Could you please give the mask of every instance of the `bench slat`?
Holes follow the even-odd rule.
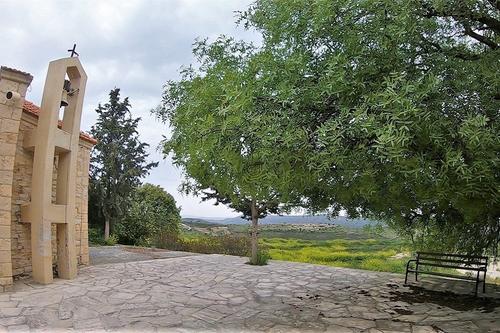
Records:
[[[449,268],[466,270],[479,271],[485,271],[485,267],[472,267],[453,265],[439,264],[424,262],[426,261],[419,261],[418,264],[420,266],[429,266],[436,267]]]
[[[451,259],[435,258],[423,256],[419,256],[419,261],[429,261],[444,262],[461,264],[468,265],[478,265],[485,266],[486,264],[486,262],[471,261],[461,260]]]
[[[441,257],[459,257],[464,258],[483,259],[488,259],[488,257],[486,256],[474,256],[455,254],[440,253],[430,252],[417,252],[417,254],[426,255],[431,255]]]
[[[419,274],[423,274],[440,276],[458,279],[463,280],[475,281],[477,279],[474,277],[470,277],[463,275],[462,276],[444,273],[436,272],[434,272],[418,271]],[[415,272],[417,271],[413,270],[408,270],[408,272],[416,273]]]

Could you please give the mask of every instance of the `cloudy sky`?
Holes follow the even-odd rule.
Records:
[[[235,11],[244,10],[253,0],[160,0],[52,1],[46,0],[34,1],[0,0],[0,22],[2,29],[2,40],[0,44],[0,64],[31,73],[34,79],[26,98],[36,104],[40,104],[44,81],[49,61],[67,56],[67,51],[75,42],[88,78],[82,122],[82,130],[89,130],[96,118],[95,109],[99,102],[106,102],[109,91],[115,87],[121,88],[122,96],[129,96],[132,106],[132,112],[135,117],[143,117],[139,130],[142,140],[151,145],[151,158],[161,163],[145,181],[160,185],[173,195],[182,209],[182,216],[230,217],[238,214],[222,206],[215,206],[211,203],[200,203],[199,198],[182,196],[177,190],[181,180],[181,172],[172,166],[170,159],[163,160],[156,148],[163,135],[168,135],[168,128],[154,119],[149,112],[159,103],[163,84],[168,80],[177,79],[180,66],[192,63],[191,47],[194,40],[200,37],[213,39],[222,34],[230,35],[240,39],[256,41],[258,37],[255,32],[247,31],[235,25]]]

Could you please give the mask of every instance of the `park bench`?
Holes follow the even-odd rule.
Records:
[[[418,281],[418,274],[425,274],[452,278],[455,279],[476,281],[475,294],[477,296],[479,283],[483,283],[483,293],[485,293],[486,274],[488,263],[488,257],[484,256],[475,256],[455,254],[424,252],[416,252],[416,259],[409,260],[406,268],[405,283],[407,285],[408,273],[414,273],[415,277],[415,281]],[[468,275],[463,275],[458,272],[456,274],[445,272],[434,271],[427,269],[422,269],[426,267],[432,267],[456,269],[474,272],[476,273],[472,276]],[[415,263],[414,268],[410,267],[410,263]]]

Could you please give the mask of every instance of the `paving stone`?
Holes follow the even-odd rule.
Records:
[[[21,313],[23,309],[24,308],[19,308],[15,307],[13,308],[1,308],[0,311],[0,318],[4,317],[8,317],[19,316]]]
[[[261,267],[245,265],[246,258],[218,255],[185,255],[164,259],[98,265],[81,268],[78,277],[72,281],[56,279],[53,284],[45,286],[24,281],[15,285],[13,291],[0,295],[0,332],[10,329],[52,331],[130,331],[153,332],[157,331],[180,332],[307,332],[386,333],[394,332],[423,333],[436,332],[437,326],[444,331],[473,333],[494,332],[500,321],[500,308],[484,312],[479,308],[462,311],[429,302],[412,303],[397,295],[413,292],[410,288],[402,287],[402,275],[348,269],[298,263],[271,261],[269,265]],[[432,288],[444,288],[447,284],[442,282],[430,284]],[[113,247],[114,255],[119,256],[117,248]],[[101,249],[101,256],[105,254],[106,249]]]
[[[437,331],[431,326],[418,326],[416,325],[412,327],[412,333],[436,333]]]
[[[342,326],[351,328],[355,328],[363,330],[365,330],[376,326],[375,321],[371,320],[361,319],[363,318],[340,317],[342,318],[325,318],[325,320],[329,323]]]

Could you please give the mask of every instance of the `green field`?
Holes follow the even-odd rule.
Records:
[[[394,233],[387,229],[376,230],[372,229],[351,228],[334,225],[299,226],[295,225],[261,225],[260,240],[261,248],[268,252],[271,259],[319,264],[341,267],[355,268],[378,271],[396,272],[401,273],[405,271],[405,267],[410,251],[409,244],[397,237]],[[203,232],[216,231],[211,224],[193,224],[194,229],[184,233],[184,237],[192,241],[196,239],[200,241],[208,235]],[[248,227],[244,225],[216,225],[215,228],[222,228],[226,233],[226,237],[248,237]],[[211,242],[215,241],[212,234]]]
[[[394,258],[395,254],[408,252],[406,245],[402,242],[398,240],[374,239],[352,240],[345,239],[321,240],[285,239],[283,238],[264,238],[261,242],[264,247],[267,248],[272,259],[279,260],[292,261],[362,269],[378,271],[399,272],[404,272],[406,263],[409,258]]]

